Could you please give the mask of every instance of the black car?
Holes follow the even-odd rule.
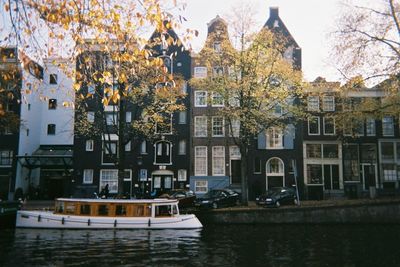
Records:
[[[277,187],[271,189],[266,192],[266,194],[262,195],[257,198],[256,199],[256,203],[261,206],[273,206],[278,207],[284,204],[295,204],[295,206],[298,202],[296,194],[295,188],[291,187]]]
[[[177,190],[173,190],[159,197],[165,197],[171,199],[178,199],[179,201],[179,208],[183,208],[181,209],[193,207],[196,199],[196,196],[193,191],[189,190],[179,189]]]
[[[196,199],[195,204],[196,207],[203,208],[211,208],[216,209],[220,207],[225,207],[238,205],[240,200],[240,195],[236,192],[230,189],[212,189],[207,193],[200,198]]]

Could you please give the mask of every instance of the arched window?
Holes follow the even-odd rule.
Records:
[[[170,142],[166,141],[159,141],[155,143],[155,164],[171,164],[171,154],[172,145]]]
[[[270,175],[284,175],[284,165],[282,160],[278,158],[271,158],[267,163],[267,174]]]

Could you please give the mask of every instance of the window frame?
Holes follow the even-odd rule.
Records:
[[[225,118],[221,116],[213,116],[212,118],[211,133],[212,137],[224,137],[225,135]],[[218,119],[222,123],[221,126],[218,122],[218,124],[216,124]],[[218,129],[218,133],[216,133],[217,131]]]
[[[94,140],[92,139],[88,139],[87,141],[86,139],[85,147],[85,151],[94,151]]]
[[[194,98],[194,106],[197,107],[207,107],[208,93],[207,91],[195,91]],[[202,103],[203,101],[201,100],[204,100],[204,103]]]
[[[92,169],[85,169],[83,170],[83,174],[82,183],[85,184],[93,184],[93,176],[94,170]],[[88,175],[89,174],[91,175]]]
[[[194,149],[194,175],[197,176],[207,176],[208,172],[208,150],[207,146],[195,146]],[[200,156],[199,152],[200,148],[202,150],[203,150]],[[203,166],[199,166],[200,163],[204,165]],[[202,167],[200,171],[199,170],[200,168],[198,167]]]
[[[308,135],[320,135],[320,117],[318,116],[311,116],[313,117],[309,117],[308,120]],[[317,119],[318,133],[311,133],[310,130],[310,120],[312,119]]]

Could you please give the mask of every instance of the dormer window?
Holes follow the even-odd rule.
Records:
[[[49,77],[49,83],[52,84],[57,84],[57,74],[50,74]]]
[[[213,46],[214,50],[216,53],[220,53],[222,52],[221,43],[219,42],[214,42]]]

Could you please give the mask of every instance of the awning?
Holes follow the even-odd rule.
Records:
[[[72,146],[66,146],[56,145],[52,146],[46,145],[42,145],[34,152],[30,156],[26,155],[18,155],[17,158],[22,166],[30,169],[47,167],[50,168],[58,168],[69,169],[73,167],[73,162],[72,158],[73,158]]]

